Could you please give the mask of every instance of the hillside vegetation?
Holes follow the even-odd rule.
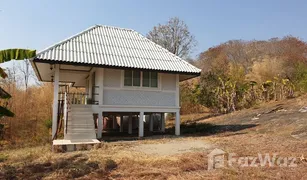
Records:
[[[273,38],[267,41],[255,41],[232,40],[209,49],[201,53],[196,61],[191,62],[203,70],[200,78],[181,83],[181,105],[183,113],[196,112],[202,110],[202,106],[208,107],[215,112],[226,113],[232,112],[244,108],[250,108],[262,102],[277,101],[298,96],[307,91],[307,44],[298,38],[288,36],[281,39],[277,38]]]

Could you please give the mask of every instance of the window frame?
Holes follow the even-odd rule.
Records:
[[[132,85],[130,86],[126,86],[124,81],[125,79],[125,72],[126,70],[122,70],[121,87],[123,89],[134,89],[151,90],[161,90],[161,84],[160,86],[161,80],[161,74],[159,72],[153,71],[146,71],[151,73],[150,74],[152,73],[150,72],[156,72],[157,74],[157,87],[151,87],[151,83],[149,83],[149,87],[147,87],[143,86],[143,72],[145,71],[139,70],[140,72],[140,86],[133,86],[133,79],[132,81]],[[131,71],[132,71],[132,80],[133,78],[133,71],[135,70],[129,70]],[[150,78],[149,76],[149,81],[151,81]],[[126,69],[128,70],[130,69]]]
[[[142,71],[143,75],[142,76],[142,87],[147,88],[158,88],[159,81],[158,76],[158,72],[154,71]],[[144,86],[144,72],[147,72],[148,74],[148,86]],[[152,74],[155,73],[156,73],[156,86],[152,86],[152,81],[153,83],[152,79],[153,81]]]
[[[141,79],[142,75],[141,71],[138,70],[134,71],[136,70],[124,70],[123,75],[123,86],[126,87],[141,87],[142,83],[141,84],[142,77]],[[131,85],[125,85],[126,76],[125,78],[126,71],[131,71]],[[140,72],[139,75],[140,75],[139,78],[139,85],[135,85],[135,79],[134,75],[136,71],[139,71]]]

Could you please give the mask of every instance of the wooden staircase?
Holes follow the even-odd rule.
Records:
[[[67,140],[74,140],[82,141],[87,140],[96,139],[95,125],[94,124],[93,117],[93,113],[91,107],[91,106],[79,104],[71,104],[70,107],[67,118],[66,132],[64,134],[64,139]]]

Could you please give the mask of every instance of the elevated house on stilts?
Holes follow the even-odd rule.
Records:
[[[134,30],[100,25],[96,25],[67,39],[53,45],[37,54],[31,61],[34,70],[39,80],[45,82],[53,82],[54,93],[52,127],[53,144],[88,144],[100,142],[96,139],[104,139],[104,133],[109,131],[129,134],[138,133],[139,138],[144,136],[144,126],[147,132],[165,130],[165,113],[175,113],[175,134],[180,136],[179,82],[195,77],[200,75],[201,70],[197,68],[146,38]],[[84,93],[74,94],[69,91],[70,87],[81,87],[85,89]],[[64,139],[57,138],[57,133],[61,123],[64,130]]]

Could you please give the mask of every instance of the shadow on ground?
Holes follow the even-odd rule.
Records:
[[[224,115],[225,114],[208,114],[210,115],[206,115],[195,119],[186,120],[185,123],[195,123],[201,121],[203,121],[207,119],[220,116]],[[176,120],[174,119],[173,119],[174,121]]]
[[[257,124],[235,124],[219,125],[208,123],[198,123],[194,122],[192,123],[187,123],[181,124],[181,135],[186,136],[207,136],[214,135],[227,132],[236,132],[235,135],[240,134],[245,134],[245,132],[239,132],[246,129],[252,128],[257,126]],[[132,135],[127,135],[127,132],[120,133],[118,132],[113,133],[109,134],[103,134],[102,139],[107,142],[122,141],[128,141],[137,140],[139,139],[138,135],[138,131],[134,131]],[[159,139],[168,137],[171,138],[176,137],[178,136],[174,136],[175,132],[174,126],[170,128],[165,128],[165,133],[161,132],[153,132],[145,131],[144,134],[144,139]]]
[[[107,160],[104,168],[98,168],[101,166],[98,162],[94,162],[88,161],[88,157],[83,154],[76,154],[78,155],[71,156],[67,158],[62,158],[57,160],[53,162],[31,163],[25,165],[20,167],[17,166],[5,165],[1,168],[0,179],[42,179],[46,177],[56,178],[60,174],[62,178],[66,179],[70,179],[82,177],[90,174],[91,173],[95,172],[101,176],[108,175],[109,171],[116,167],[116,163],[111,160]],[[57,174],[51,174],[55,172]]]
[[[237,132],[246,129],[252,128],[257,126],[257,124],[237,124],[223,125],[219,125],[208,123],[190,123],[186,124],[181,124],[181,135],[189,136],[187,135],[196,136],[208,136],[217,134],[221,133],[230,132]],[[169,134],[173,134],[175,131],[174,127],[166,129],[166,133]],[[245,132],[241,132],[240,134],[244,133]]]

